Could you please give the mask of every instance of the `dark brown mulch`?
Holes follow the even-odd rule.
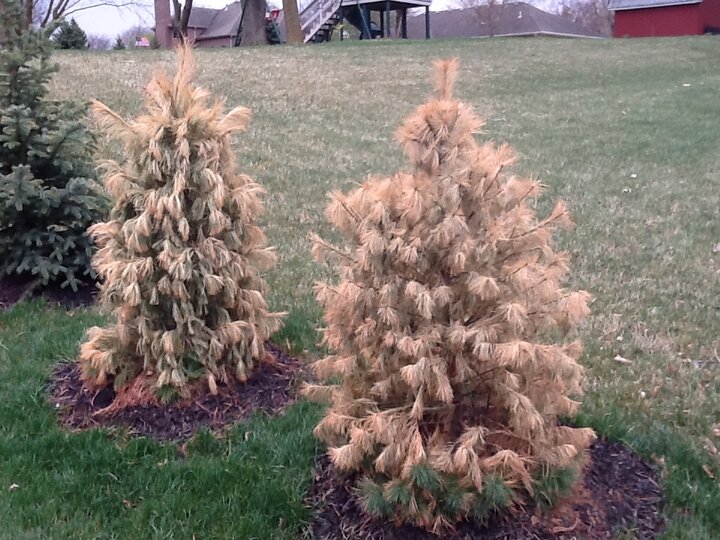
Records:
[[[112,404],[115,394],[111,386],[96,393],[88,390],[82,384],[77,363],[65,363],[58,365],[52,377],[50,387],[51,401],[57,409],[61,423],[68,428],[79,430],[105,426],[126,428],[132,433],[157,439],[180,442],[188,439],[202,427],[217,432],[246,418],[256,411],[277,413],[294,400],[296,382],[302,370],[302,361],[287,355],[275,345],[268,344],[265,349],[273,360],[264,363],[246,383],[237,383],[230,387],[221,387],[218,395],[205,394],[190,402],[163,406],[158,404],[133,405],[108,413],[103,413],[102,409]]]
[[[29,295],[30,299],[41,297],[46,299],[51,303],[57,304],[68,308],[72,308],[93,305],[98,288],[95,283],[90,283],[80,287],[76,292],[69,287],[61,288],[59,284],[52,284],[46,287],[33,290]],[[20,300],[31,287],[32,279],[16,276],[7,276],[0,279],[0,310],[9,309]]]
[[[566,501],[560,503],[549,513],[544,513],[530,505],[515,508],[506,515],[493,517],[486,526],[468,522],[459,525],[456,531],[443,534],[442,540],[485,539],[489,540],[612,539],[621,531],[631,531],[637,539],[653,539],[664,530],[665,522],[662,510],[663,497],[659,482],[660,473],[625,446],[601,439],[591,447],[583,481]],[[336,474],[326,456],[318,459],[314,480],[307,501],[318,510],[311,525],[314,537],[319,540],[357,539],[362,540],[437,540],[437,536],[412,526],[394,527],[389,523],[369,519],[363,512],[351,486],[351,481]]]

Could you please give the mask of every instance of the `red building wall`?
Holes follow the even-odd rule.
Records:
[[[616,11],[613,33],[614,37],[647,37],[697,35],[704,33],[704,26],[702,16],[701,4],[688,4],[690,5],[667,6],[663,7]]]
[[[704,0],[700,5],[701,15],[705,32],[712,32],[716,33],[720,32],[720,0]]]

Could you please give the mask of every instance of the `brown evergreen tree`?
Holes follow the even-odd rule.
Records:
[[[528,203],[539,195],[542,187],[534,180],[515,177],[506,171],[514,158],[510,147],[477,142],[475,138],[483,124],[470,107],[454,99],[451,94],[458,64],[452,60],[437,64],[437,96],[417,109],[396,134],[411,165],[410,173],[371,179],[347,194],[332,192],[326,215],[346,239],[346,247],[337,247],[315,237],[316,256],[332,256],[339,261],[340,281],[337,285],[317,284],[317,298],[325,310],[324,343],[332,353],[314,364],[317,375],[331,383],[306,386],[307,396],[330,401],[330,409],[314,431],[327,445],[335,468],[360,473],[359,485],[367,511],[437,531],[468,516],[482,519],[510,502],[514,488],[532,493],[536,479],[550,471],[577,467],[580,453],[594,437],[592,430],[560,426],[557,417],[574,414],[579,404],[569,396],[580,394],[584,370],[577,362],[582,350],[579,342],[552,342],[558,328],[567,331],[588,315],[588,293],[565,290],[560,283],[568,271],[568,256],[551,248],[551,230],[571,222],[562,202],[544,219],[538,220]]]
[[[265,235],[255,222],[262,209],[260,186],[247,176],[237,172],[231,145],[231,134],[245,130],[251,111],[240,106],[223,117],[220,102],[208,105],[208,92],[192,85],[193,63],[189,46],[179,50],[179,70],[172,81],[159,73],[147,88],[147,113],[128,123],[101,103],[94,103],[94,111],[102,128],[124,142],[126,159],[123,163],[106,162],[105,185],[115,203],[109,220],[89,229],[99,248],[93,265],[103,280],[100,303],[115,316],[115,322],[106,328],[90,328],[80,356],[85,382],[91,386],[103,386],[112,379],[118,388],[142,373],[154,387],[187,395],[189,381],[204,377],[211,392],[230,379],[246,380],[251,374],[255,360],[262,358],[264,342],[279,325],[279,314],[269,313],[264,298],[266,284],[257,272],[270,266],[275,256],[265,245]]]

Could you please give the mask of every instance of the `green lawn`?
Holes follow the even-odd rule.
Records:
[[[236,142],[240,166],[267,187],[265,225],[280,262],[268,276],[271,307],[291,312],[288,327],[275,339],[313,356],[319,313],[312,296],[313,282],[331,274],[311,260],[307,235],[311,230],[332,238],[322,214],[328,189],[348,187],[369,174],[390,173],[403,166],[402,154],[391,138],[400,121],[429,93],[430,59],[457,55],[463,64],[457,94],[487,118],[486,136],[513,144],[519,153],[518,173],[531,173],[549,186],[539,210],[547,210],[558,196],[566,200],[578,227],[559,241],[573,256],[572,284],[596,295],[591,321],[580,332],[586,345],[587,391],[579,420],[665,464],[671,538],[708,539],[720,537],[720,485],[703,470],[703,464],[720,477],[720,460],[712,453],[720,438],[712,434],[720,419],[720,251],[712,248],[720,243],[720,59],[718,38],[595,41],[535,39],[504,39],[419,42],[353,42],[305,47],[200,51],[198,57],[200,81],[232,105],[250,106],[255,116],[249,131]],[[220,442],[200,435],[183,459],[174,446],[107,432],[65,433],[58,429],[44,386],[56,360],[74,358],[84,329],[101,317],[92,310],[68,313],[34,302],[0,315],[0,538],[297,538],[311,515],[300,500],[310,480],[315,444],[310,431],[320,412],[317,407],[297,403],[282,419],[254,418]],[[174,60],[170,52],[58,53],[62,69],[51,86],[54,96],[84,100],[98,98],[128,116],[138,111],[143,86],[157,66],[172,68]],[[616,354],[632,360],[630,364],[613,361]]]

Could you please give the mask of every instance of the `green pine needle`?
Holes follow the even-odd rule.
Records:
[[[410,474],[410,477],[415,484],[421,489],[426,490],[434,494],[438,492],[442,486],[442,483],[440,477],[435,470],[426,464],[416,464],[413,468]]]
[[[366,511],[371,515],[375,517],[383,517],[387,515],[392,508],[384,496],[383,486],[366,477],[361,480],[358,484],[358,491]]]
[[[387,488],[386,499],[390,504],[396,505],[398,504],[404,507],[409,505],[411,497],[411,490],[404,480],[393,480]]]
[[[476,497],[472,509],[473,517],[480,522],[484,521],[492,514],[501,511],[509,506],[513,498],[513,492],[498,475],[488,474],[483,479],[482,491]]]
[[[441,506],[445,514],[456,517],[460,515],[465,510],[466,492],[459,484],[456,479],[452,478],[446,482],[445,490],[440,500]]]
[[[542,509],[547,509],[552,507],[561,499],[569,494],[578,476],[578,471],[576,467],[566,467],[562,468],[549,468],[544,470],[535,478],[533,495],[536,502]]]

